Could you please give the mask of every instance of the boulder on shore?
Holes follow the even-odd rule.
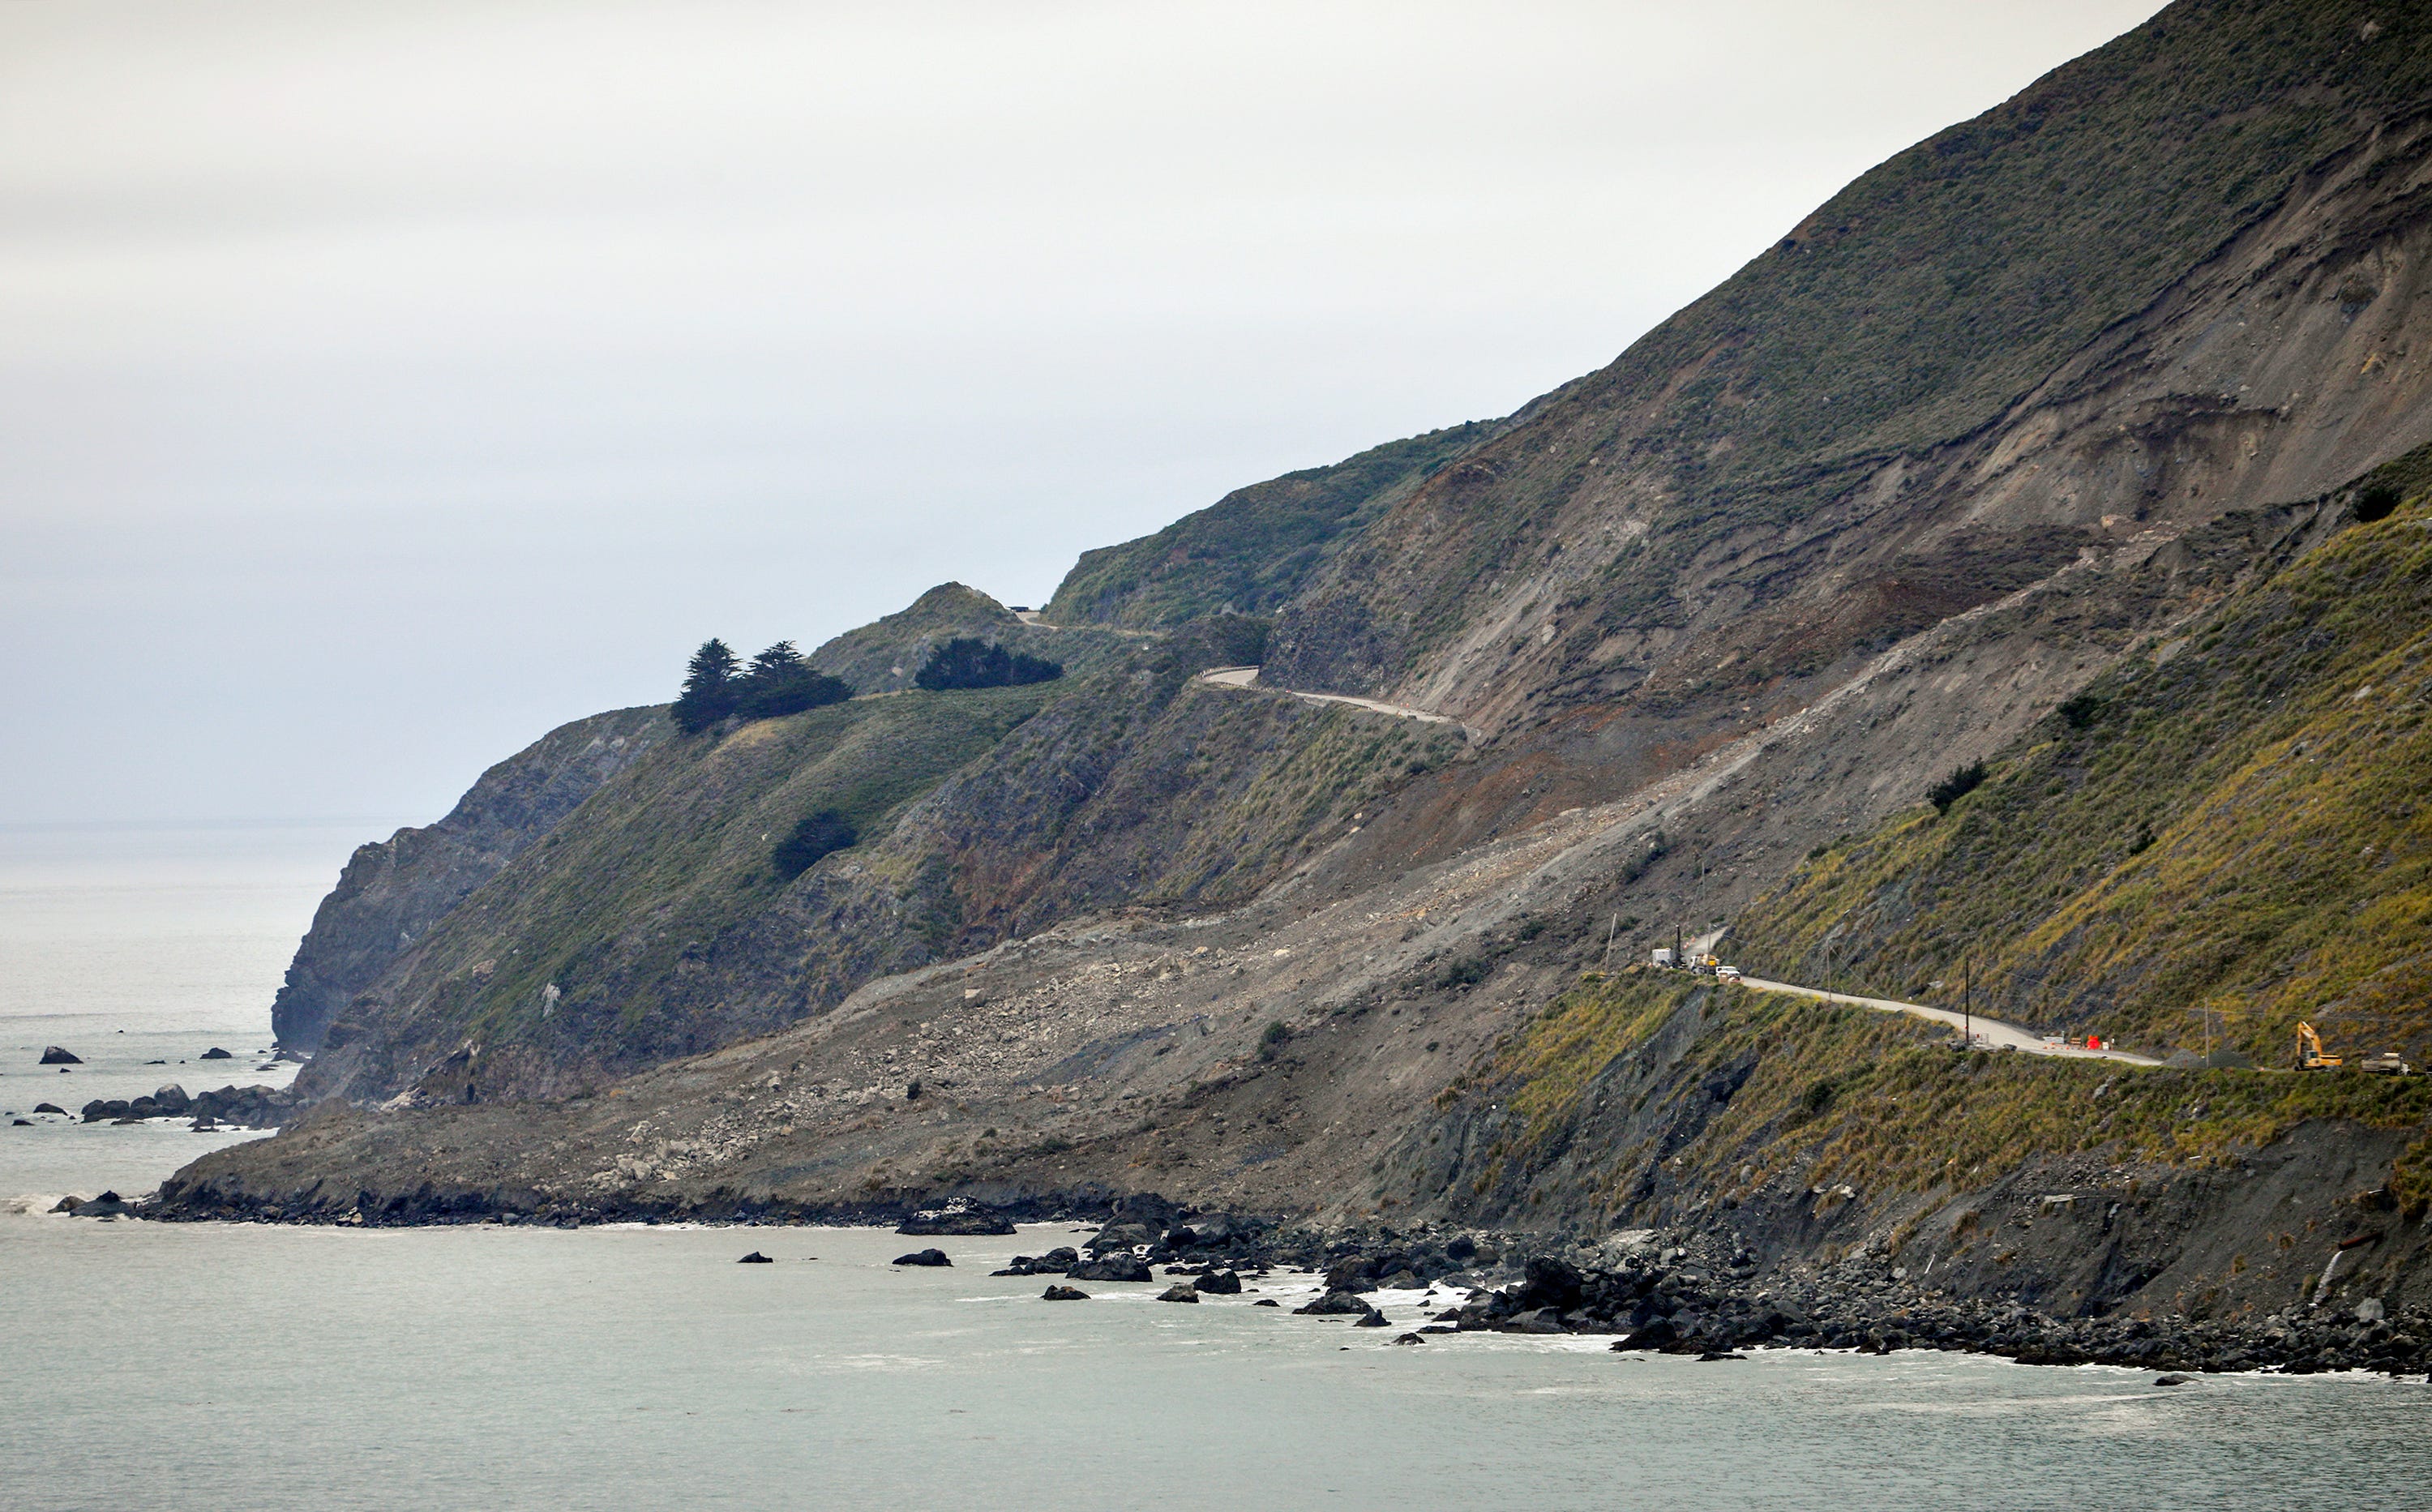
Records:
[[[49,1045],[42,1050],[38,1064],[83,1064],[82,1058],[60,1046]]]
[[[1198,1292],[1206,1294],[1237,1295],[1243,1289],[1238,1273],[1227,1270],[1210,1272],[1193,1279],[1192,1284]]]
[[[1008,1236],[1018,1232],[1010,1218],[993,1210],[975,1208],[918,1213],[897,1228],[897,1233],[917,1236]]]
[[[1351,1293],[1340,1291],[1327,1291],[1293,1312],[1302,1316],[1352,1316],[1362,1315],[1375,1311],[1364,1300]]]
[[[930,1248],[898,1257],[890,1263],[900,1266],[922,1266],[929,1267],[951,1266],[952,1261],[943,1250],[934,1248]]]
[[[1073,1287],[1058,1284],[1051,1284],[1042,1294],[1042,1300],[1058,1301],[1089,1300],[1089,1294]]]
[[[1153,1280],[1153,1274],[1146,1262],[1127,1253],[1118,1253],[1076,1264],[1066,1272],[1068,1279],[1145,1283]]]

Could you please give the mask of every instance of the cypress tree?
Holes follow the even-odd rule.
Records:
[[[737,701],[736,677],[737,661],[734,652],[720,639],[712,637],[696,651],[689,662],[685,681],[670,714],[680,730],[691,735],[707,729],[733,711]]]

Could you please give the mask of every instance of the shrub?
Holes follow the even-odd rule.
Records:
[[[1038,657],[1007,652],[1003,646],[973,637],[955,637],[937,647],[914,677],[917,687],[934,691],[1030,685],[1060,678],[1063,672],[1061,665]]]
[[[1271,1021],[1259,1037],[1258,1052],[1259,1060],[1272,1062],[1291,1037],[1291,1030],[1282,1021]]]
[[[2056,711],[2072,730],[2083,730],[2091,726],[2099,719],[2104,702],[2089,693],[2080,693],[2058,705]]]
[[[840,811],[831,807],[820,809],[800,822],[786,838],[776,846],[772,854],[772,865],[780,879],[790,880],[828,855],[856,844],[858,836]]]
[[[2402,490],[2393,483],[2382,482],[2369,484],[2360,491],[2355,502],[2355,514],[2358,521],[2370,523],[2385,518],[2392,513],[2402,501]]]
[[[1983,784],[1988,773],[1984,763],[1980,760],[1969,765],[1956,769],[1929,790],[1927,796],[1938,813],[1947,812],[1953,804]]]
[[[805,663],[799,663],[768,671],[757,669],[739,681],[735,712],[745,720],[778,718],[849,700],[854,695],[852,686],[841,679],[818,671]]]

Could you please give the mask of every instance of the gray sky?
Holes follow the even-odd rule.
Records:
[[[2153,0],[1627,3],[865,4],[15,0],[0,5],[0,821],[438,814],[482,767],[568,717],[667,696],[699,639],[819,641],[950,578],[1035,604],[1082,550],[1148,532],[1239,485],[1437,425],[1499,414],[1611,357],[1871,164],[2144,19]]]

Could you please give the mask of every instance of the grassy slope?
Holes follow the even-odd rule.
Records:
[[[484,1086],[499,1093],[548,1089],[781,1027],[833,1004],[870,977],[979,949],[1077,913],[1122,906],[1202,906],[1239,901],[1342,832],[1349,817],[1424,769],[1460,757],[1462,739],[1440,727],[1192,683],[1201,667],[1255,654],[1259,621],[1219,616],[1154,638],[1120,639],[1095,671],[1029,688],[863,699],[707,738],[672,741],[620,776],[458,909],[330,1042],[359,1048],[313,1069],[361,1094],[386,1094],[470,1039],[485,1046]],[[839,807],[863,838],[790,882],[770,874],[769,849],[804,813]]]
[[[767,909],[785,886],[768,868],[769,849],[800,817],[825,807],[838,807],[866,837],[883,835],[895,815],[999,741],[1052,696],[1055,684],[1028,688],[869,699],[744,725],[729,735],[670,741],[604,790],[450,915],[421,952],[409,979],[388,986],[391,1001],[417,1003],[417,1018],[493,1039],[536,1028],[545,985],[555,982],[569,1016],[605,1009],[596,1032],[642,1035],[709,941]],[[589,1046],[613,1058],[616,1044]]]
[[[1352,532],[1377,515],[1412,483],[1492,431],[1491,422],[1473,422],[1376,447],[1332,466],[1302,470],[1246,487],[1145,537],[1084,553],[1046,607],[1044,618],[1055,623],[1104,622],[1135,627],[1161,626],[1224,611],[1250,615],[1269,611],[1292,596]]]
[[[1483,445],[1425,492],[1459,528],[1416,574],[1395,573],[1396,538],[1363,540],[1346,548],[1346,581],[1410,583],[1409,597],[1390,605],[1389,663],[1405,666],[1470,623],[1490,584],[1540,559],[1551,522],[1571,498],[1600,491],[1615,467],[1661,479],[1666,499],[1647,537],[1576,602],[1613,631],[1683,623],[1678,578],[1704,544],[1763,521],[1804,518],[1850,489],[1882,460],[1969,435],[2270,209],[2303,171],[2388,114],[2432,99],[2432,11],[2357,0],[2182,0],[2149,24],[2055,71],[2001,106],[1900,153],[1855,180],[1779,244],[1597,371],[1547,399],[1527,424]]]
[[[1778,994],[1680,985],[1676,977],[1633,972],[1564,994],[1513,1035],[1474,1077],[1468,1095],[1500,1098],[1526,1122],[1508,1138],[1501,1158],[1517,1182],[1571,1142],[1597,1079],[1684,1011],[1706,1018],[1667,1084],[1691,1096],[1712,1079],[1747,1073],[1737,1091],[1686,1145],[1601,1151],[1588,1173],[1601,1189],[1571,1198],[1620,1215],[1654,1159],[1680,1158],[1671,1173],[1691,1186],[1725,1195],[1748,1193],[1790,1171],[1816,1187],[1846,1181],[1866,1192],[1981,1188],[2029,1160],[2103,1148],[2129,1160],[2200,1165],[2268,1143],[2308,1118],[2341,1118],[2383,1128],[2432,1129],[2432,1079],[2194,1069],[2127,1072],[2116,1064],[2010,1055],[1954,1056],[1945,1032],[1913,1018]],[[2393,1191],[2415,1212],[2432,1203],[2432,1138],[2424,1138],[2403,1161]]]
[[[1074,675],[1090,670],[1122,653],[1122,638],[1106,634],[1064,633],[1025,625],[996,599],[956,582],[931,587],[905,609],[830,638],[809,655],[814,667],[847,680],[861,693],[892,692],[908,688],[932,646],[957,636],[976,637],[1055,660]]]
[[[1813,858],[1737,924],[1742,957],[1777,974],[1903,995],[1949,996],[1963,954],[1973,958],[1978,1000],[1992,1012],[2047,1028],[2094,1028],[2152,1047],[2201,1046],[2204,1007],[2234,1044],[2264,1064],[2288,1063],[2294,1022],[2309,1017],[2339,1049],[2432,1051],[2432,511],[2422,493],[2386,521],[2359,526],[2213,609],[2176,644],[2108,673],[1995,767],[1991,780],[1939,817],[1923,808]],[[2419,452],[2382,475],[2410,477],[2430,459]]]

